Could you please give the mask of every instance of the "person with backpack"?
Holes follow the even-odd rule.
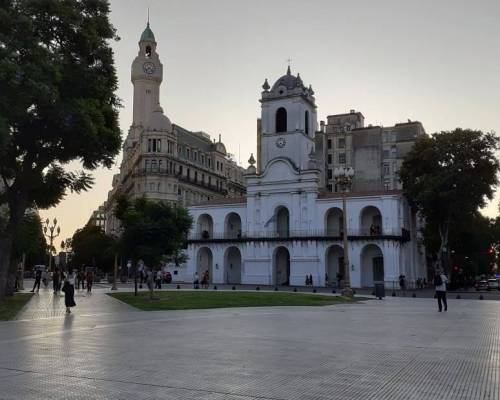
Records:
[[[434,278],[434,284],[436,292],[436,296],[438,303],[439,312],[442,312],[443,304],[445,313],[447,310],[446,287],[448,281],[447,277],[443,274],[441,270],[436,270]]]
[[[31,292],[35,292],[35,288],[36,289],[36,293],[38,293],[40,288],[40,285],[42,277],[42,272],[40,268],[38,268],[35,272],[35,280],[33,288],[31,291]]]

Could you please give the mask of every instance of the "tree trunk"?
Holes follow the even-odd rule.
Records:
[[[0,239],[0,302],[2,302],[9,293],[8,286],[9,280],[8,278],[10,270],[12,245],[12,239],[7,232],[4,237]]]

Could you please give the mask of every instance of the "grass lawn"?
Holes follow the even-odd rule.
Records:
[[[339,296],[329,296],[312,294],[296,293],[277,293],[217,291],[163,291],[159,292],[155,292],[153,301],[149,299],[149,292],[139,292],[138,296],[134,296],[134,292],[116,293],[109,294],[109,295],[143,311],[168,310],[201,309],[239,307],[287,306],[322,306],[343,303],[350,303],[355,302],[360,299],[351,299]]]
[[[29,301],[33,294],[31,293],[15,293],[13,297],[8,297],[5,302],[0,302],[0,320],[9,320],[13,319],[25,304]]]

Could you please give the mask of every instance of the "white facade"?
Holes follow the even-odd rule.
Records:
[[[194,222],[188,245],[188,262],[184,278],[188,281],[208,270],[211,283],[304,286],[306,275],[312,275],[314,286],[334,285],[338,271],[344,275],[342,228],[342,198],[339,193],[323,193],[320,183],[320,170],[316,167],[314,137],[317,126],[315,101],[311,87],[306,88],[299,76],[295,77],[289,71],[273,85],[271,91],[266,81],[262,95],[262,172],[258,175],[252,160],[246,175],[247,197],[220,200],[189,208]],[[380,191],[368,193],[348,193],[347,198],[347,232],[349,252],[350,279],[352,287],[370,287],[377,281],[383,281],[389,286],[403,273],[410,282],[425,276],[423,249],[418,247],[416,221],[400,191]]]

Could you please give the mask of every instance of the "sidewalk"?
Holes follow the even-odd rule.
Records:
[[[76,313],[87,316],[92,315],[130,311],[134,311],[135,309],[105,294],[109,290],[100,288],[94,288],[91,294],[84,290],[75,290],[75,297],[76,307],[71,310]],[[55,295],[52,289],[42,287],[38,294],[35,294],[21,312],[17,315],[16,320],[29,320],[64,316],[66,311],[64,300],[64,294],[62,293]],[[24,290],[25,293],[30,290]]]

